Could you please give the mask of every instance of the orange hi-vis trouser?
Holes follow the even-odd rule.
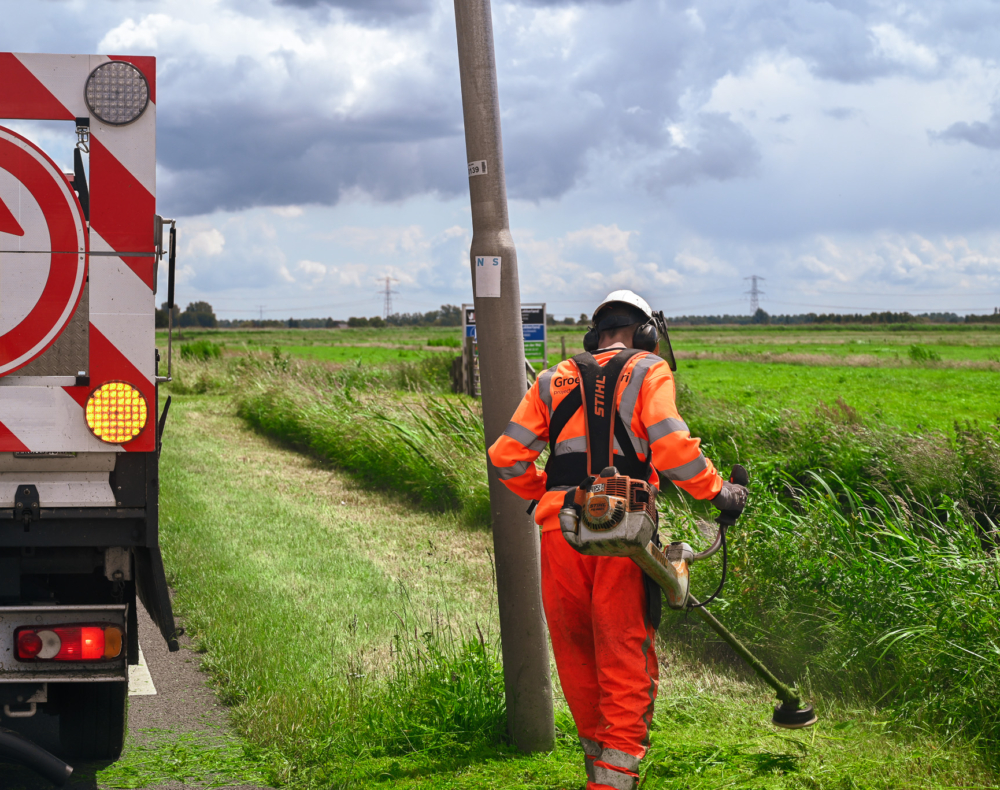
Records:
[[[626,557],[586,556],[575,551],[559,531],[549,531],[542,534],[541,549],[543,603],[562,689],[575,721],[584,752],[588,779],[587,790],[633,790],[637,786],[639,761],[645,754],[658,684],[658,668],[654,645],[655,631],[648,620],[646,592],[641,569]]]

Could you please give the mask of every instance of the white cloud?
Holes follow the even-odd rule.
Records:
[[[885,23],[876,25],[871,28],[871,33],[876,43],[876,50],[886,59],[919,72],[930,73],[938,67],[939,59],[933,50],[927,46],[916,42],[892,24]]]
[[[358,288],[362,287],[362,279],[366,274],[368,270],[367,266],[363,264],[343,264],[345,265],[331,267],[330,272],[335,275],[337,283],[342,286],[353,286]]]
[[[155,13],[146,15],[139,23],[130,18],[123,21],[116,27],[108,32],[97,45],[97,51],[106,52],[147,51],[156,49],[161,35],[165,30],[169,29],[174,22],[168,15]]]
[[[597,225],[571,232],[565,235],[565,243],[569,246],[584,244],[596,249],[609,252],[616,256],[616,260],[622,260],[629,256],[629,242],[636,232],[623,230],[615,224],[609,226]]]
[[[296,271],[301,273],[310,280],[313,287],[322,282],[327,273],[327,267],[323,264],[318,262],[307,260],[301,260],[296,266]]]
[[[302,216],[305,210],[300,206],[294,205],[290,205],[288,206],[278,206],[270,208],[272,212],[283,218],[296,218]]]
[[[570,231],[558,237],[539,238],[532,232],[519,232],[517,243],[522,292],[534,298],[549,298],[553,295],[570,294],[580,300],[594,301],[615,288],[630,288],[642,292],[671,285],[681,281],[682,277],[674,268],[662,268],[655,262],[642,260],[636,245],[638,233],[613,224],[589,226]]]
[[[221,255],[224,250],[226,239],[222,232],[215,228],[193,232],[190,239],[185,246],[185,254],[197,257],[204,256],[208,257]]]

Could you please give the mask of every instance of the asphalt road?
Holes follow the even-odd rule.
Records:
[[[138,744],[149,743],[150,738],[172,737],[163,733],[199,733],[211,741],[226,738],[227,726],[224,710],[206,683],[206,676],[200,671],[198,654],[190,650],[186,638],[180,639],[184,646],[179,652],[170,653],[148,615],[140,605],[138,622],[141,648],[156,694],[130,695],[128,717],[129,741]],[[0,715],[0,726],[17,731],[54,753],[59,753],[58,718],[38,712],[33,718],[14,720]],[[22,768],[0,762],[0,790],[47,790],[54,786]],[[105,762],[74,765],[75,773],[67,787],[76,790],[103,790],[104,786],[86,776],[109,764]],[[172,781],[149,786],[149,790],[184,790],[194,786]],[[256,785],[230,786],[224,790],[261,790]],[[129,685],[133,693],[145,685],[133,682]]]

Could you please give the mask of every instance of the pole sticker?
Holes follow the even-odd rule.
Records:
[[[479,297],[501,297],[501,257],[476,256],[475,261],[476,278],[475,285],[475,294]]]
[[[468,165],[468,173],[469,177],[484,175],[488,174],[487,164],[487,160],[479,160],[481,161],[469,162]]]

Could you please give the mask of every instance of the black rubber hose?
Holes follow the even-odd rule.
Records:
[[[23,765],[54,784],[61,787],[66,784],[73,772],[73,768],[55,756],[19,734],[10,730],[0,728],[0,759],[4,759]]]
[[[728,557],[727,550],[726,531],[727,527],[724,525],[720,525],[720,531],[722,554],[722,572],[720,581],[718,586],[711,596],[703,602],[699,603],[688,603],[688,609],[703,607],[712,602],[720,595],[725,585],[727,573]]]
[[[728,561],[726,534],[728,527],[734,524],[741,512],[735,512],[725,511],[720,514],[718,521],[720,526],[719,533],[722,551],[722,570],[721,579],[717,588],[708,599],[700,603],[688,603],[688,609],[703,607],[714,600],[721,594],[726,581]],[[737,464],[732,467],[730,482],[746,487],[749,483],[749,477],[747,471],[742,465]]]

